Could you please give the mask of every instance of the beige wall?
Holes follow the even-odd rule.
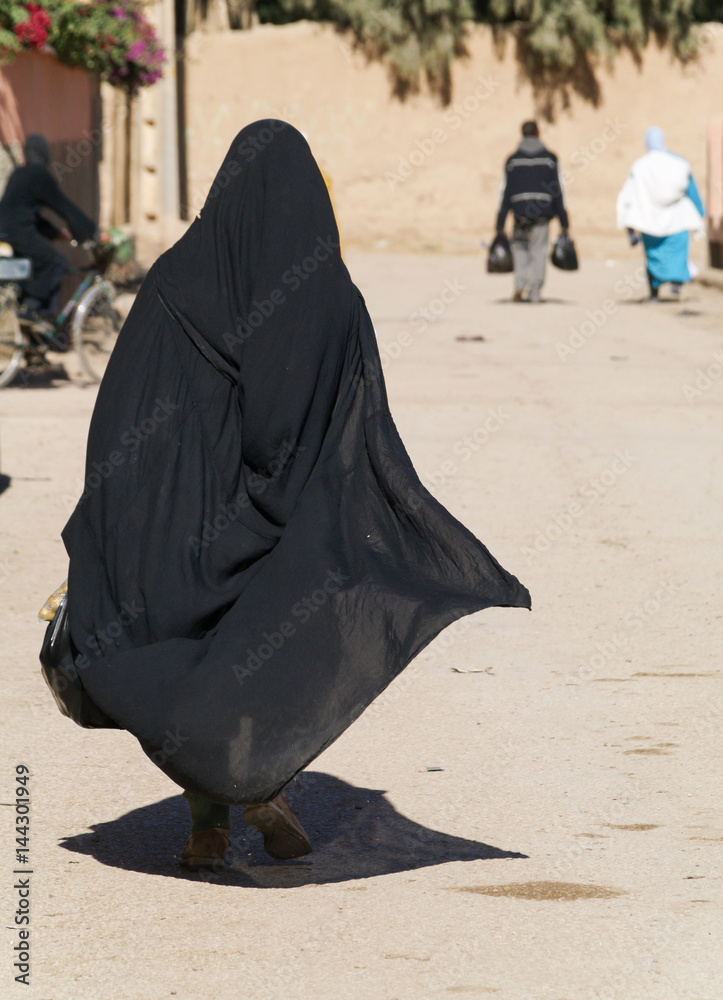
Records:
[[[418,96],[402,104],[391,99],[385,68],[367,63],[330,27],[303,22],[281,27],[263,26],[245,32],[193,34],[188,43],[187,111],[191,206],[199,207],[230,142],[242,126],[266,115],[284,118],[306,132],[320,164],[330,176],[342,234],[348,244],[471,251],[492,232],[502,162],[517,143],[520,122],[535,113],[530,84],[520,81],[510,45],[504,58],[496,57],[489,30],[479,25],[471,29],[469,59],[455,65],[453,105],[443,110],[430,96]],[[584,254],[613,253],[622,238],[615,229],[615,198],[632,160],[644,152],[643,131],[654,123],[665,129],[669,147],[690,159],[702,191],[705,183],[706,132],[709,119],[723,110],[723,25],[710,25],[707,30],[710,46],[699,64],[684,69],[673,64],[665,53],[651,45],[640,71],[628,56],[620,56],[612,72],[602,72],[602,102],[597,109],[577,98],[555,123],[543,126],[542,138],[560,157],[568,177],[568,200],[573,230]]]

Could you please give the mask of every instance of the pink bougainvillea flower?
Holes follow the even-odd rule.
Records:
[[[0,27],[5,23],[8,30],[13,31],[21,49],[42,49],[50,40],[57,49],[60,60],[71,65],[82,65],[133,96],[141,88],[155,83],[161,76],[166,57],[154,28],[146,16],[143,0],[50,0],[12,0],[15,16],[25,17],[20,24],[7,24],[0,15]],[[79,24],[80,19],[93,17],[93,37]]]
[[[147,43],[142,39],[138,39],[131,44],[127,51],[127,59],[131,62],[136,62],[147,54]]]

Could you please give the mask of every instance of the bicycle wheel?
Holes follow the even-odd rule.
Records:
[[[24,346],[24,341],[16,311],[16,301],[13,293],[5,292],[0,292],[0,387],[5,387],[11,383],[16,374],[23,356]]]
[[[74,346],[84,370],[93,382],[100,382],[116,340],[121,324],[118,316],[103,285],[95,284],[80,299],[73,318],[73,338]]]

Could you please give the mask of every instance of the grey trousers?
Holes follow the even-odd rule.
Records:
[[[533,301],[539,299],[540,291],[544,281],[549,234],[549,220],[540,220],[531,226],[523,226],[515,219],[511,246],[514,264],[514,286],[516,291],[528,290],[528,298]]]

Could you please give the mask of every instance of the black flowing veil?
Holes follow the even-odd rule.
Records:
[[[268,800],[345,730],[439,631],[462,616],[490,606],[530,607],[529,593],[421,486],[389,413],[374,331],[364,303],[341,258],[336,224],[324,181],[303,136],[287,123],[267,119],[244,128],[233,142],[200,214],[182,238],[151,268],[121,333],[98,394],[89,434],[85,490],[62,535],[70,557],[68,611],[79,676],[90,696],[107,715],[136,736],[153,761],[179,784],[219,802],[248,803]]]

